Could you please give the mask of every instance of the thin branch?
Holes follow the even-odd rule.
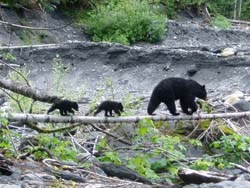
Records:
[[[20,28],[24,29],[37,30],[59,30],[69,26],[73,24],[74,23],[73,21],[68,24],[65,25],[57,28],[51,28],[37,27],[23,26],[24,25],[15,24],[4,21],[0,21],[0,24],[8,25],[12,27]]]
[[[56,129],[44,129],[39,127],[32,122],[32,123],[29,122],[25,125],[28,125],[26,126],[34,130],[35,130],[40,133],[51,133],[62,132],[73,129],[80,126],[81,125],[80,123],[69,126],[64,127]]]
[[[11,66],[7,63],[3,62],[5,61],[0,60],[0,64],[1,63],[5,65],[9,68],[14,71],[20,76],[23,78],[27,85],[27,86],[31,87],[31,86],[27,79],[22,73]]]
[[[8,135],[13,146],[15,154],[18,155],[18,152],[14,143],[12,136],[10,134],[10,130],[8,126],[6,126],[6,128],[8,131]]]
[[[6,89],[1,89],[7,96],[17,103],[18,106],[20,111],[23,112],[24,112],[21,105],[19,100],[14,97],[6,91],[4,90]]]
[[[109,136],[113,137],[113,138],[117,139],[117,141],[121,142],[127,145],[131,145],[129,146],[133,145],[129,142],[120,138],[119,137],[108,132],[98,127],[91,123],[89,124],[95,129],[108,135]]]
[[[36,100],[33,99],[33,100],[30,106],[29,113],[32,113],[33,109],[33,105],[35,104]]]
[[[239,169],[247,173],[250,173],[250,170],[249,170],[246,168],[238,164],[234,163],[230,163],[230,164]]]

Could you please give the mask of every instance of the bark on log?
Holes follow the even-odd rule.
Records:
[[[0,80],[0,87],[25,96],[33,99],[37,101],[45,102],[50,103],[54,103],[57,99],[58,101],[63,100],[58,97],[56,96],[50,96],[46,94],[42,93],[37,90],[35,90],[31,88],[21,84],[17,82],[13,82],[13,81],[2,78]]]
[[[250,116],[250,111],[245,112],[224,113],[210,114],[202,114],[186,115],[176,116],[168,115],[148,116],[150,115],[144,116],[134,116],[112,117],[103,117],[81,116],[60,116],[56,115],[36,114],[22,114],[18,113],[8,114],[2,115],[2,117],[7,119],[10,121],[34,122],[41,122],[45,123],[49,122],[56,123],[124,123],[128,123],[137,122],[146,118],[155,121],[165,121],[186,120],[192,120],[207,119],[228,118],[241,118]]]
[[[232,180],[236,178],[235,176],[223,174],[215,172],[207,171],[200,171],[184,168],[180,170],[179,169],[178,175],[184,182],[188,184],[192,183],[196,184],[207,183],[216,183],[227,180]]]
[[[118,166],[111,163],[99,163],[98,166],[109,176],[113,177],[117,177],[121,179],[127,179],[143,183],[147,184],[152,185],[152,182],[141,176],[136,172],[130,169],[125,166]]]

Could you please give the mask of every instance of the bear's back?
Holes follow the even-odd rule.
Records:
[[[173,77],[169,77],[171,78],[167,78],[159,82],[159,83],[155,88],[155,94],[157,94],[159,96],[166,96],[166,94],[174,94],[176,98],[180,98],[183,95],[188,92],[187,83],[190,81],[183,78]]]
[[[115,101],[114,101],[106,100],[108,101],[103,101],[100,105],[99,107],[107,110],[110,110],[119,108],[119,103]]]

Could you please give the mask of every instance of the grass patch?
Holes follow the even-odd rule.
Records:
[[[107,4],[100,4],[93,10],[88,13],[88,17],[82,15],[86,20],[81,22],[86,24],[87,28],[87,32],[91,37],[95,41],[101,41],[116,42],[128,45],[139,41],[154,42],[160,40],[163,35],[165,31],[165,16],[156,13],[155,9],[150,6],[146,0],[122,0],[118,1],[112,1]]]
[[[228,19],[225,17],[221,15],[217,15],[219,16],[215,16],[212,20],[212,25],[219,28],[224,29],[228,29],[232,26]]]

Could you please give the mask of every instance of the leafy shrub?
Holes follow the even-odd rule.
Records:
[[[211,145],[211,147],[222,150],[222,151],[225,155],[225,157],[224,158],[232,162],[238,161],[244,158],[245,159],[250,159],[250,146],[249,148],[250,142],[250,137],[248,136],[244,136],[236,134],[234,134],[232,135],[220,137],[222,138],[218,141],[213,142]]]
[[[118,1],[112,1],[106,5],[98,5],[97,8],[89,13],[89,17],[87,19],[87,31],[92,37],[93,41],[103,41],[116,42],[124,44],[130,44],[139,41],[155,42],[161,38],[164,32],[165,26],[165,21],[164,16],[156,14],[150,6],[147,1],[143,0],[122,0]]]
[[[214,166],[214,162],[206,161],[208,160],[199,159],[195,161],[191,166],[192,169],[199,170],[207,170],[210,168],[208,167],[212,167]]]
[[[221,15],[219,15],[215,17],[212,19],[212,25],[222,29],[226,29],[231,27],[231,23],[229,22],[227,18]]]
[[[39,147],[48,149],[54,155],[58,158],[62,160],[67,160],[74,161],[77,153],[78,152],[74,149],[69,141],[62,141],[55,137],[43,134],[42,134],[38,136],[39,142]],[[47,157],[44,153],[39,151],[35,153],[35,158],[38,159],[44,158],[45,156]]]
[[[104,153],[104,156],[100,157],[99,156],[99,160],[107,162],[111,162],[115,164],[121,164],[125,163],[126,166],[136,171],[141,175],[153,180],[157,180],[161,177],[156,172],[166,172],[167,180],[170,181],[177,177],[177,173],[180,165],[177,161],[178,161],[184,158],[185,148],[180,141],[179,137],[167,136],[163,135],[155,126],[153,121],[149,119],[146,119],[139,121],[138,125],[135,130],[135,137],[132,138],[133,145],[129,153],[133,150],[137,150],[135,155],[127,155],[129,156],[120,155],[109,146],[107,140],[102,140],[98,143],[97,148],[100,153]]]

